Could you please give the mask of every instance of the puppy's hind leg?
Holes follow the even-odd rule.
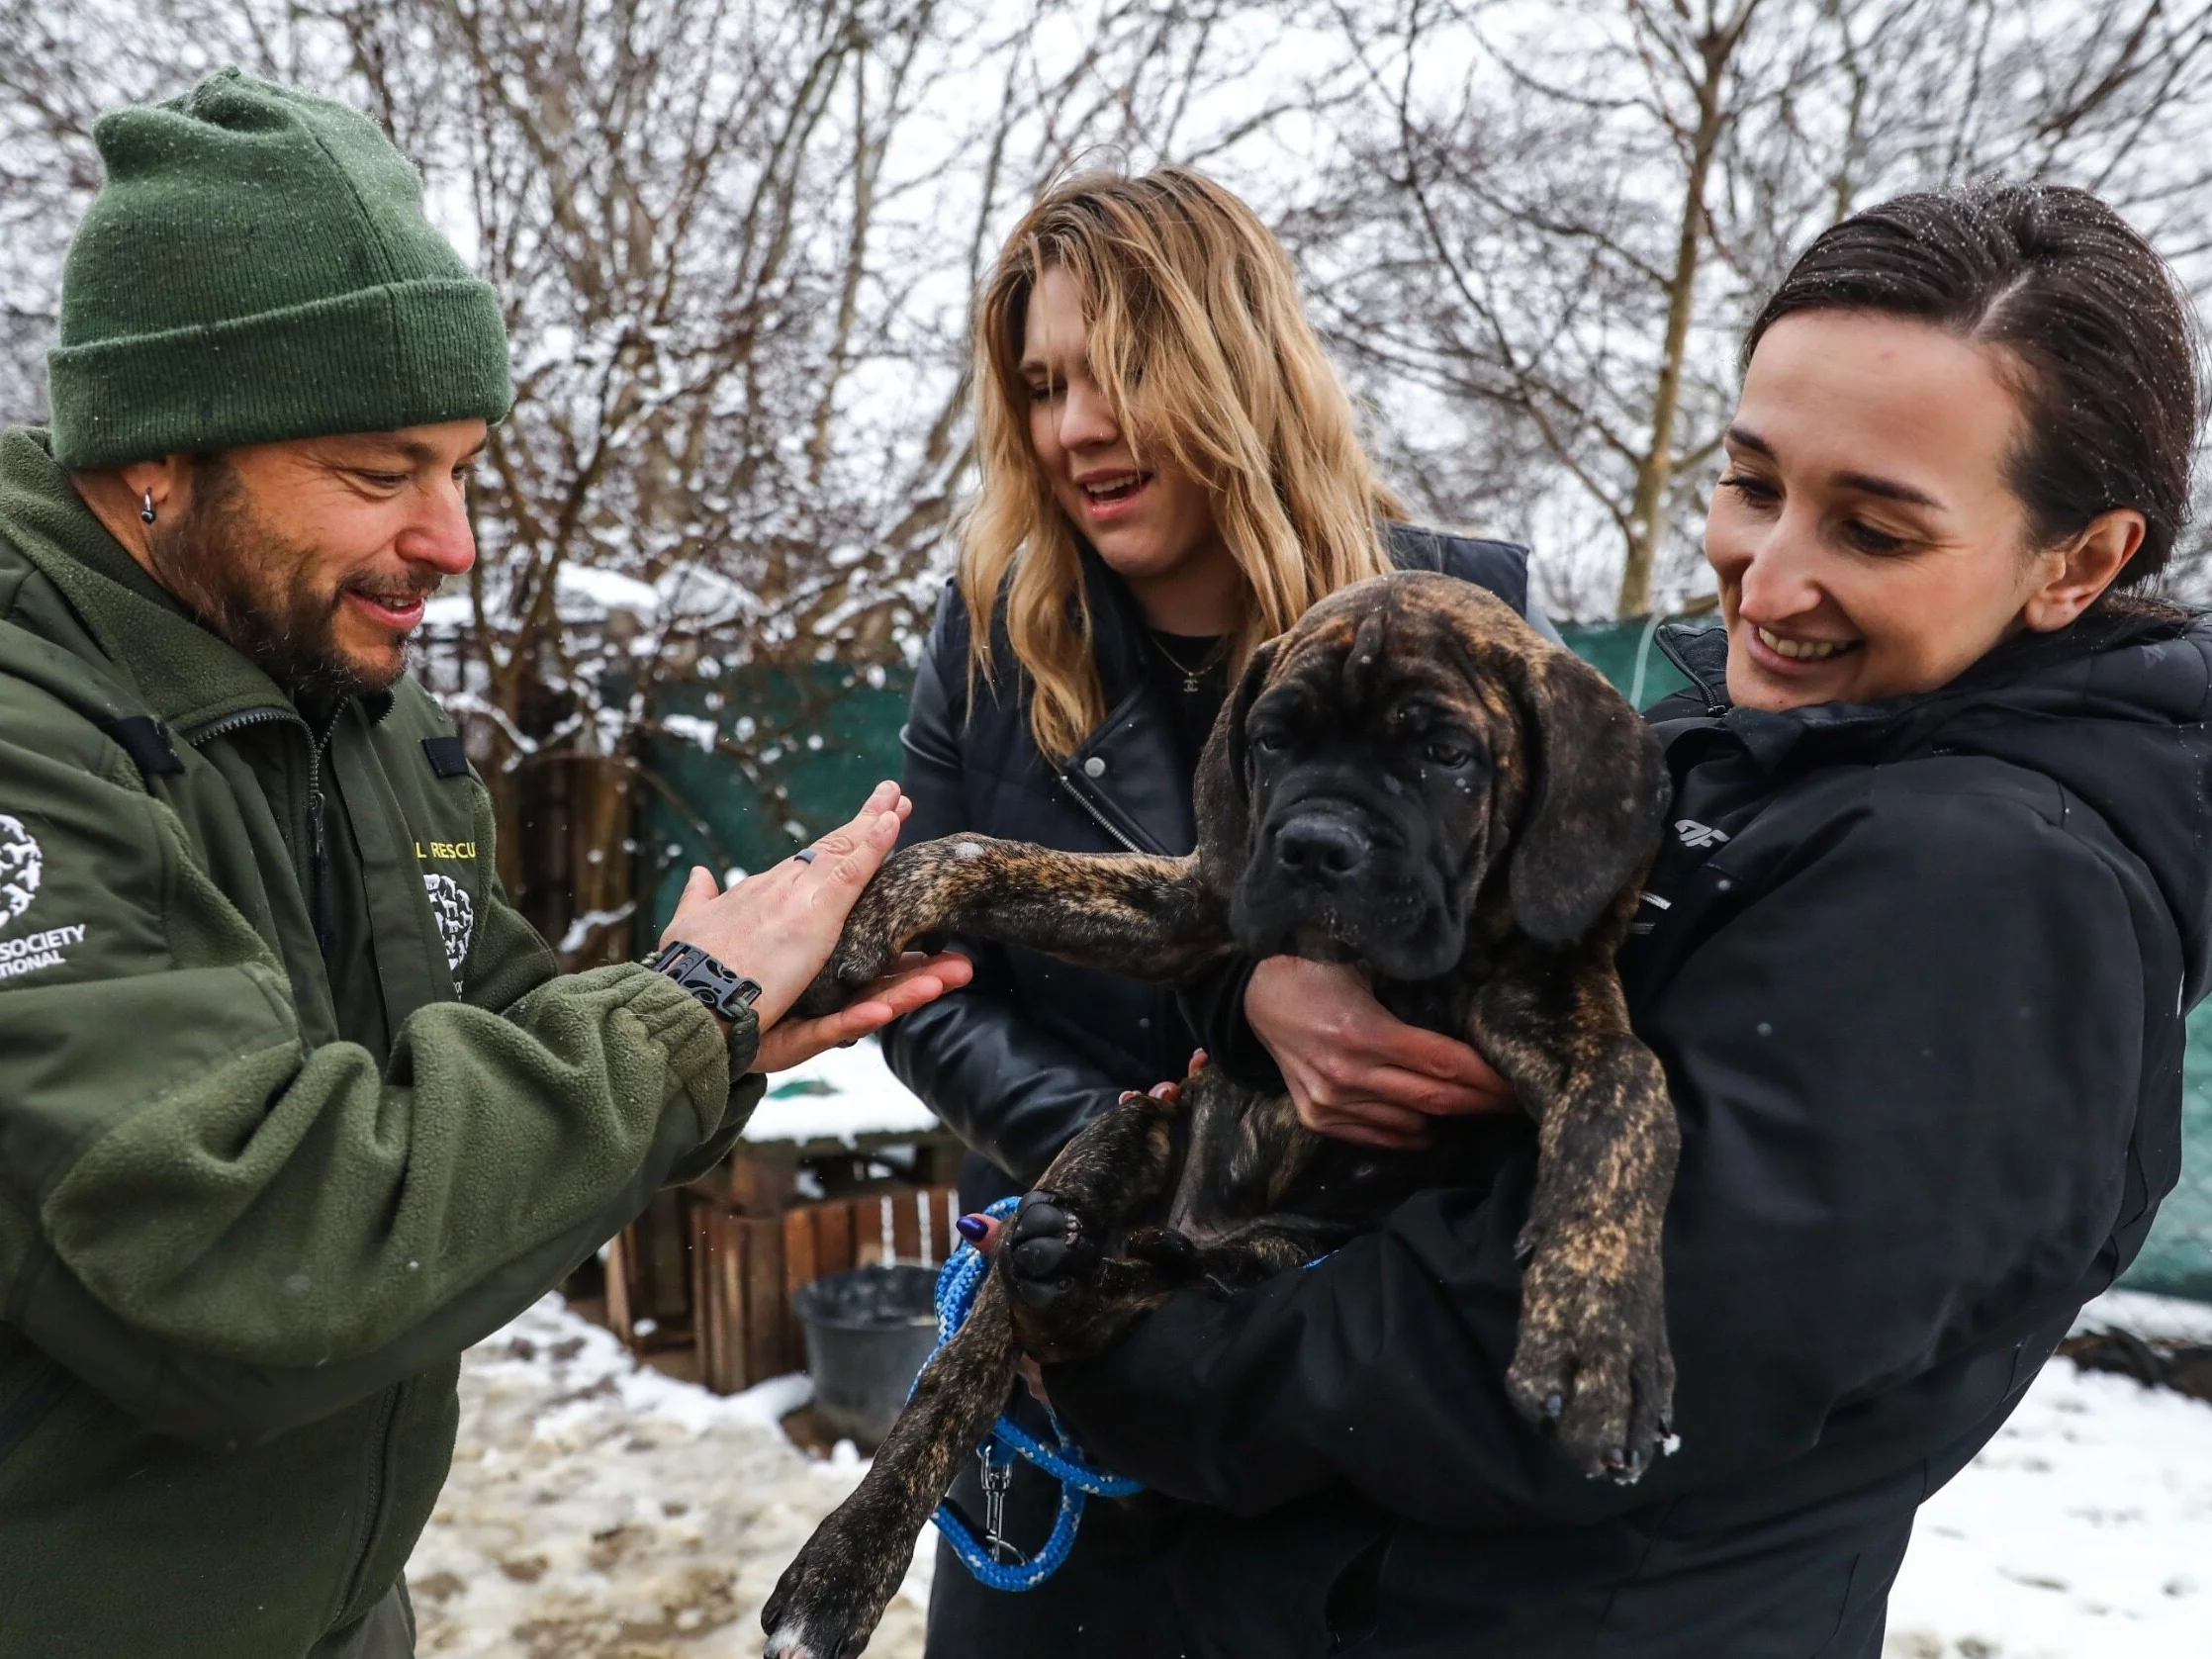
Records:
[[[1176,1160],[1175,1123],[1220,1080],[1202,1071],[1186,1082],[1181,1102],[1133,1093],[1089,1122],[1059,1153],[1036,1188],[1023,1197],[994,1258],[992,1277],[1007,1287],[1018,1345],[1048,1363],[1102,1351],[1135,1316],[1187,1279],[1187,1254],[1173,1250],[1174,1237],[1157,1228],[1148,1230],[1154,1247],[1142,1259],[1115,1256],[1112,1244],[1125,1226],[1146,1211],[1163,1211]]]
[[[851,1659],[863,1650],[907,1568],[916,1536],[951,1487],[957,1468],[981,1440],[1002,1408],[1015,1377],[1015,1347],[1004,1294],[994,1275],[986,1278],[966,1325],[928,1365],[858,1489],[821,1523],[782,1576],[762,1614],[767,1659]]]

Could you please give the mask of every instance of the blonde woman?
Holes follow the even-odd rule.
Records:
[[[1527,611],[1525,551],[1408,527],[1359,446],[1350,402],[1304,316],[1287,256],[1245,203],[1197,172],[1168,168],[1145,176],[1077,175],[1044,196],[1011,235],[977,308],[973,363],[981,489],[912,697],[905,774],[915,840],[968,829],[1073,850],[1185,854],[1193,848],[1192,774],[1226,689],[1247,653],[1335,589],[1399,566],[1443,570],[1478,582]],[[972,988],[891,1027],[884,1045],[893,1069],[974,1149],[961,1186],[968,1210],[1027,1187],[1081,1125],[1131,1085],[1182,1074],[1193,1046],[1192,1024],[1171,992],[992,945],[961,944],[976,965]],[[1184,1652],[1155,1546],[1174,1519],[1163,1510],[1093,1503],[1072,1560],[1041,1589],[1016,1595],[982,1589],[941,1543],[930,1620],[931,1659],[987,1652],[1142,1659]],[[1308,1112],[1378,1140],[1419,1135],[1428,1114],[1509,1107],[1501,1082],[1469,1048],[1396,1023],[1336,984],[1329,1054],[1288,1077]],[[1005,1528],[1017,1546],[1034,1549],[1050,1530],[1059,1489],[1019,1464]],[[972,1469],[953,1496],[978,1522],[986,1512]],[[1244,975],[1209,988],[1209,999],[1244,996]],[[1274,963],[1269,972],[1336,970]]]

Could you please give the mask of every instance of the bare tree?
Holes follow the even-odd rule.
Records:
[[[300,36],[285,0],[163,0],[148,6],[130,0],[43,0],[0,7],[0,418],[40,419],[46,411],[44,354],[57,327],[58,272],[68,237],[102,175],[90,133],[99,112],[120,104],[167,96],[207,71],[234,62],[285,79],[320,78],[313,44]]]
[[[1732,343],[1795,250],[1832,220],[1880,194],[1991,173],[2078,181],[2109,195],[2184,265],[2201,264],[2206,184],[2207,9],[2143,0],[2117,11],[2013,0],[1615,0],[1578,11],[1410,0],[1336,15],[1369,93],[1322,192],[1293,223],[1336,335],[1387,406],[1415,399],[1418,433],[1398,432],[1430,507],[1451,515],[1507,513],[1549,534],[1549,599],[1572,613],[1640,614],[1696,583],[1693,531],[1733,389]]]
[[[1384,458],[1427,513],[1529,535],[1552,607],[1579,616],[1668,606],[1698,584],[1692,534],[1734,385],[1733,344],[1753,304],[1815,230],[1878,193],[1989,171],[2079,179],[2118,200],[2197,283],[2206,273],[2212,1],[2131,0],[2100,10],[2045,0],[1601,0],[1587,7],[1480,0],[29,0],[0,10],[0,410],[37,417],[63,244],[99,177],[89,130],[99,109],[169,94],[224,61],[330,92],[371,111],[425,172],[431,211],[505,299],[518,400],[493,438],[473,508],[484,557],[440,612],[426,671],[460,715],[499,802],[506,873],[529,914],[582,960],[621,949],[638,868],[628,831],[673,740],[708,745],[796,836],[814,830],[785,783],[822,713],[821,664],[878,671],[916,649],[971,460],[966,386],[968,304],[1000,236],[1046,179],[1085,160],[1208,165],[1285,226],[1318,312],[1367,395]],[[766,675],[783,691],[741,709]]]
[[[491,440],[473,507],[482,555],[462,596],[442,602],[428,674],[466,725],[501,811],[503,871],[530,916],[580,958],[621,949],[634,873],[628,830],[660,737],[707,741],[804,835],[781,776],[820,698],[799,695],[777,721],[739,712],[694,680],[839,661],[883,664],[912,649],[935,601],[932,566],[969,463],[965,376],[968,296],[1006,225],[1048,177],[1091,153],[1126,159],[1204,158],[1266,124],[1276,106],[1226,90],[1263,44],[1248,25],[1266,9],[1231,0],[1173,6],[1131,0],[41,0],[0,25],[0,160],[22,243],[0,258],[0,301],[14,306],[0,362],[12,408],[31,415],[61,244],[98,177],[88,130],[98,109],[170,92],[227,59],[328,91],[367,108],[425,172],[432,212],[504,297],[517,401]]]

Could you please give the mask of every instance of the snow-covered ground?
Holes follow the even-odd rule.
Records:
[[[760,1654],[759,1612],[783,1568],[814,1525],[854,1485],[864,1467],[847,1443],[828,1461],[808,1457],[784,1439],[777,1421],[809,1398],[804,1377],[780,1379],[726,1400],[635,1365],[613,1337],[550,1297],[466,1356],[461,1385],[463,1420],[451,1477],[409,1568],[422,1654],[507,1659],[732,1659]],[[867,1652],[871,1659],[919,1659],[930,1556],[925,1548]]]
[[[1891,1600],[1887,1659],[2208,1659],[2212,1654],[2212,1405],[2057,1360],[2049,1364],[2012,1419],[1969,1468],[1925,1505]],[[2212,1307],[2115,1291],[2085,1310],[2082,1326],[2124,1329],[2144,1336],[2212,1342]]]
[[[811,1459],[784,1440],[777,1420],[806,1401],[804,1378],[782,1379],[727,1400],[635,1366],[611,1336],[549,1299],[467,1356],[462,1377],[463,1423],[452,1477],[410,1568],[425,1654],[551,1659],[721,1659],[758,1653],[758,1610],[798,1543],[859,1478],[858,1458]],[[1892,1601],[1887,1659],[2208,1659],[2212,1654],[2212,1406],[2058,1361],[2045,1371],[2010,1424],[1974,1464],[1925,1508]],[[2144,1335],[2212,1341],[2212,1308],[2115,1292],[2083,1317]],[[872,1659],[918,1659],[932,1535],[925,1533],[915,1566],[868,1651]]]

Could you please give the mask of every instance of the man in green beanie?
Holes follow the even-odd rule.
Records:
[[[656,962],[562,975],[495,879],[490,803],[444,714],[402,671],[427,594],[474,562],[463,482],[510,396],[500,307],[422,217],[417,177],[371,124],[344,108],[227,70],[165,105],[113,112],[96,129],[109,173],[70,249],[50,372],[52,426],[0,436],[0,1655],[62,1659],[363,1659],[413,1651],[402,1570],[441,1484],[455,1435],[457,1355],[554,1284],[640,1210],[653,1188],[717,1160],[760,1093],[758,1076],[885,1021],[966,979],[959,959],[918,962],[837,1016],[781,1022],[895,836],[904,803],[890,784],[818,849],[722,892],[696,871]]]

